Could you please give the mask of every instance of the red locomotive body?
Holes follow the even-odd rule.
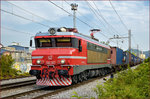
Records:
[[[109,72],[110,68],[111,68],[110,59],[110,47],[100,43],[98,41],[94,40],[89,37],[79,33],[74,29],[60,28],[51,28],[50,27],[49,32],[43,33],[37,33],[34,39],[35,39],[35,44],[36,48],[37,49],[32,52],[32,64],[30,72],[30,74],[36,76],[37,80],[36,84],[38,85],[59,86],[64,86],[71,85],[73,81],[75,83],[76,83],[85,79],[85,80],[89,77],[98,76],[96,75],[102,74],[105,72]]]

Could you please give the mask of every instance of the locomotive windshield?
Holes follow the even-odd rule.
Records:
[[[72,47],[77,48],[78,46],[78,39],[74,38],[68,38],[62,37],[64,38],[41,38],[35,39],[36,48],[51,47]]]

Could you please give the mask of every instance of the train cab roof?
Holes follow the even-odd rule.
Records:
[[[59,29],[61,28],[51,28],[47,31],[49,32],[40,32],[35,35],[35,37],[39,36],[37,37],[41,36],[39,37],[48,36],[58,36],[56,37],[61,36],[74,36],[85,40],[91,42],[95,44],[100,45],[106,48],[110,49],[110,46],[100,43],[100,42],[93,39],[89,36],[79,33],[78,31],[71,28],[68,28],[73,30],[71,31],[62,29],[64,30],[62,31]]]

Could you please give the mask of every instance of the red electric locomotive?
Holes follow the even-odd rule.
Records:
[[[29,73],[37,77],[37,80],[36,84],[38,85],[59,86],[67,86],[72,84],[73,83],[82,82],[80,81],[86,80],[90,77],[92,77],[106,74],[106,73],[110,72],[111,67],[110,60],[110,52],[111,50],[109,46],[100,43],[92,36],[93,37],[86,36],[78,32],[76,29],[72,28],[67,28],[64,27],[60,28],[51,28],[45,33],[37,33],[35,37],[34,37],[36,49],[32,52],[32,64],[31,69]],[[32,46],[32,40],[30,40],[30,46]]]

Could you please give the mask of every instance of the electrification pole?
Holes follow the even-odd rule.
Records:
[[[73,20],[74,28],[76,28],[76,12],[78,5],[76,4],[71,4],[71,8],[72,6],[71,10],[73,10]]]
[[[137,56],[138,58],[139,56],[139,50],[138,49],[139,49],[137,44]]]
[[[129,62],[127,63],[130,63],[131,57],[131,30],[128,30],[128,36],[129,34],[128,38],[129,36]]]
[[[109,42],[109,40],[114,39],[121,39],[128,38],[128,44],[129,42],[128,46],[129,44],[128,50],[129,48],[128,54],[129,58],[128,56],[129,61],[128,59],[128,65],[130,63],[131,57],[131,30],[128,30],[128,37],[120,37],[117,35],[116,37],[115,34],[113,38],[108,38],[110,39],[106,42]],[[117,45],[118,47],[118,44]]]

